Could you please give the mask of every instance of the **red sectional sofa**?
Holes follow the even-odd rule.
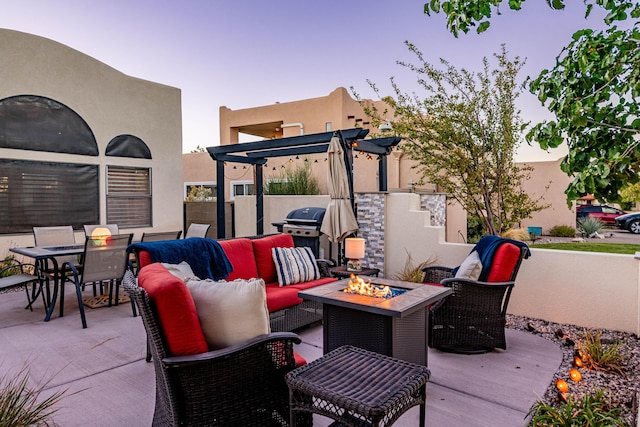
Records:
[[[279,234],[256,238],[237,238],[218,241],[234,269],[225,280],[261,278],[266,282],[267,304],[270,315],[270,323],[272,332],[291,331],[322,319],[322,305],[316,302],[303,300],[298,297],[298,292],[313,287],[338,280],[330,277],[322,277],[316,280],[284,286],[279,286],[276,269],[272,254],[272,248],[281,247],[294,247],[293,237],[289,234]],[[148,252],[142,250],[136,252],[139,268],[143,268],[153,262]],[[179,245],[186,240],[174,240],[172,244]],[[190,259],[185,260],[188,264]]]

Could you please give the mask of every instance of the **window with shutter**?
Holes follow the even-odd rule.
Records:
[[[107,224],[116,223],[120,228],[152,226],[152,213],[151,172],[149,168],[122,167],[116,166],[107,166]]]
[[[33,226],[54,226],[62,224],[61,219],[64,218],[64,224],[71,225],[75,228],[82,228],[83,224],[99,223],[99,169],[97,165],[45,162],[22,160],[0,159],[0,234],[27,232],[31,232]]]

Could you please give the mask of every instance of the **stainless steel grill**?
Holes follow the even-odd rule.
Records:
[[[319,248],[320,230],[325,212],[325,208],[315,207],[306,207],[293,210],[287,216],[284,222],[271,223],[277,228],[279,232],[293,235],[295,246],[306,246],[311,248],[315,256],[319,258]]]

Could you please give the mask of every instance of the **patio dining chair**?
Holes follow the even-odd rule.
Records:
[[[0,262],[0,293],[22,287],[26,290],[28,305],[24,308],[28,308],[33,311],[32,305],[41,293],[41,285],[38,276],[31,274],[35,269],[34,264],[25,264],[12,260],[10,261]],[[28,286],[30,284],[34,285],[30,294]],[[46,309],[46,303],[44,299],[44,295],[42,295],[44,305]]]
[[[119,228],[117,224],[110,224],[102,225],[96,224],[93,224],[89,225],[83,225],[86,237],[87,236],[91,236],[93,231],[98,228],[104,228],[108,230],[111,236],[112,235],[119,234]]]
[[[67,226],[52,226],[34,227],[32,228],[35,246],[40,247],[46,247],[68,245],[72,245],[76,244],[73,227],[69,225]],[[61,268],[66,263],[74,264],[77,269],[81,269],[81,265],[77,256],[61,256],[55,257],[58,269],[52,264],[50,260],[44,260],[38,263],[36,270],[41,279],[42,283],[46,284],[47,302],[50,298],[50,284],[52,280],[58,280],[62,283],[66,280],[69,272]],[[60,276],[55,279],[56,270]],[[60,314],[62,316],[62,306]],[[41,285],[40,290],[43,290]]]
[[[85,284],[99,284],[101,289],[107,284],[108,288],[108,307],[113,304],[115,290],[115,302],[118,302],[120,285],[128,264],[128,256],[127,248],[131,241],[134,234],[113,235],[106,239],[94,239],[86,236],[84,251],[82,257],[83,267],[80,273],[73,263],[64,263],[72,272],[71,277],[75,287],[83,329],[87,327],[82,291]],[[64,282],[62,282],[60,295],[61,317],[64,303]],[[107,297],[102,295],[103,299]]]
[[[428,266],[423,269],[425,274],[423,282],[452,288],[453,293],[446,298],[434,304],[429,310],[429,346],[443,351],[468,354],[483,353],[497,348],[506,349],[505,329],[507,308],[516,277],[522,261],[530,255],[529,248],[525,243],[496,236],[484,236],[472,250],[468,257],[456,268],[437,266]]]
[[[188,228],[186,233],[185,238],[189,238],[196,237],[206,238],[207,233],[211,225],[212,224],[207,224],[191,223]]]
[[[35,246],[40,247],[45,247],[67,245],[72,245],[76,244],[73,227],[69,225],[70,226],[32,227]],[[73,256],[63,256],[55,258],[59,266],[66,262],[77,263],[77,257]],[[45,270],[50,270],[50,266],[46,266]]]
[[[175,240],[179,239],[182,232],[180,229],[179,231],[159,232],[143,232],[141,240],[142,242],[146,242],[166,240]]]

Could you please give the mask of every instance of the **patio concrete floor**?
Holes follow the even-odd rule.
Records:
[[[57,310],[49,323],[45,323],[42,302],[36,304],[33,312],[24,309],[26,298],[24,292],[0,294],[0,377],[13,373],[27,365],[33,383],[46,384],[42,397],[59,390],[68,389],[53,420],[63,427],[84,426],[151,426],[155,394],[154,366],[145,362],[146,349],[144,329],[140,318],[133,318],[130,304],[108,308],[86,309],[88,328],[83,330],[72,290],[69,285],[65,300],[65,317],[59,318]],[[556,344],[534,335],[507,329],[507,350],[478,355],[456,355],[429,349],[428,360],[431,376],[427,389],[426,426],[483,426],[499,427],[527,426],[526,413],[539,396],[544,394],[562,360],[562,353]],[[297,331],[304,342],[295,349],[309,361],[322,356],[322,325]],[[418,426],[418,407],[405,413],[394,426]],[[331,420],[315,416],[313,425],[328,426]]]

